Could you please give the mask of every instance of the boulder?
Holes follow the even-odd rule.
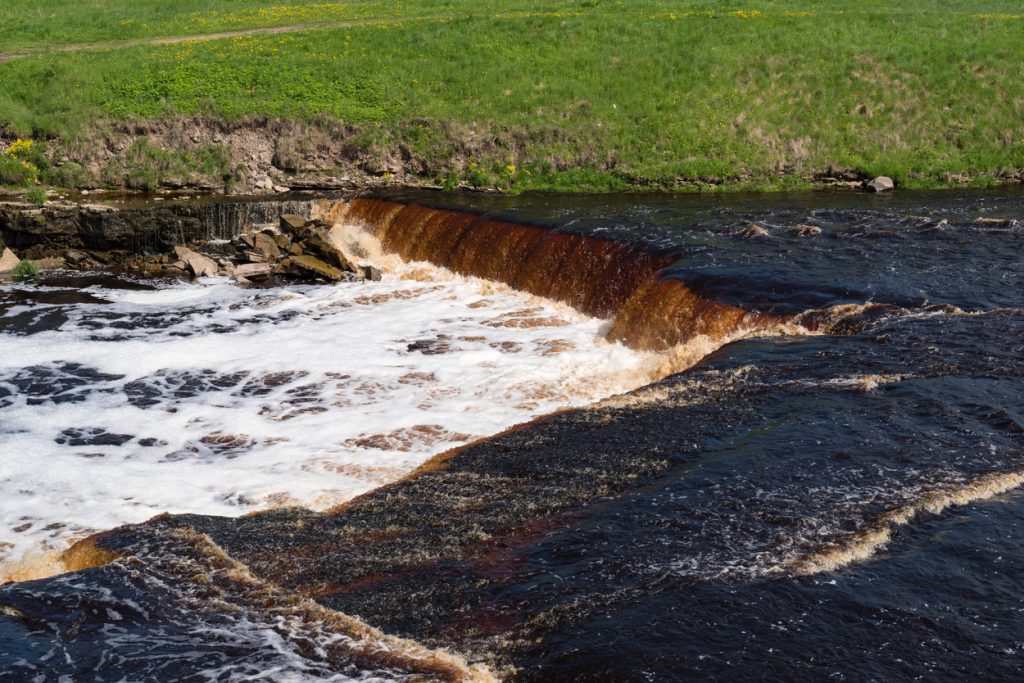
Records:
[[[374,281],[380,281],[382,276],[380,270],[371,265],[365,265],[360,267],[361,274],[365,280]]]
[[[244,254],[245,259],[253,263],[262,263],[267,262],[271,260],[265,255],[261,252],[253,251],[245,251]]]
[[[254,235],[254,249],[261,253],[269,259],[275,259],[281,255],[281,251],[275,239],[271,236],[262,232]]]
[[[70,249],[65,252],[65,258],[68,263],[76,267],[80,267],[88,262],[90,258],[88,254],[76,249]]]
[[[0,273],[8,272],[12,271],[20,262],[20,259],[9,248],[5,248],[0,256]]]
[[[325,231],[329,233],[333,227],[333,223],[323,218],[316,218],[308,221],[306,227]]]
[[[214,276],[218,274],[218,267],[215,261],[203,255],[181,246],[176,246],[174,249],[180,260],[184,262],[188,269],[193,273],[195,277]]]
[[[193,252],[189,258],[185,259],[186,264],[196,277],[204,277],[217,275],[219,271],[217,264],[211,259],[201,254]]]
[[[790,230],[791,234],[800,237],[805,237],[818,235],[822,233],[822,229],[817,226],[805,224],[799,224]]]
[[[751,239],[764,237],[768,237],[769,233],[767,229],[757,224],[751,223],[740,231],[740,236],[747,239]]]
[[[254,279],[267,277],[271,275],[273,268],[269,263],[250,263],[236,266],[233,273],[236,278]]]
[[[293,214],[282,214],[280,217],[280,226],[283,231],[288,232],[299,230],[305,227],[307,222],[305,218],[301,216]]]
[[[895,187],[894,181],[890,177],[884,176],[878,176],[865,184],[865,189],[874,192],[884,192],[893,190]]]
[[[338,281],[342,279],[342,271],[327,263],[313,256],[308,255],[292,256],[290,262],[292,270],[298,270],[299,274],[327,279],[333,281]]]
[[[303,246],[306,251],[310,252],[335,267],[343,271],[353,271],[354,269],[342,252],[331,243],[328,238],[318,233],[314,233],[307,237],[303,242]]]
[[[234,255],[235,248],[230,240],[215,239],[200,243],[204,254],[211,256],[225,257]]]

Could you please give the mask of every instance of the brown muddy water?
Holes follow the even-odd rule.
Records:
[[[782,680],[1019,680],[1024,660],[1024,399],[1024,193],[1004,191],[872,195],[496,197],[419,193],[317,202],[309,210],[334,220],[336,242],[387,270],[384,282],[253,291],[213,279],[192,285],[96,278],[2,285],[0,303],[0,415],[5,499],[0,508],[8,575],[22,580],[0,587],[0,677],[12,680],[470,680],[565,681]],[[61,557],[68,542],[128,522],[80,543]]]

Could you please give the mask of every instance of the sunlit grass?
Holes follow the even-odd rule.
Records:
[[[949,9],[932,2],[672,2],[468,2],[338,3],[181,0],[173,11],[157,9],[157,2],[105,2],[73,10],[64,2],[14,0],[0,12],[82,13],[94,18],[66,35],[75,42],[350,19],[373,20],[339,28],[115,50],[32,56],[0,64],[0,123],[15,133],[63,137],[86,129],[97,119],[149,118],[206,113],[226,117],[328,118],[361,126],[363,144],[384,149],[401,145],[429,161],[439,178],[469,180],[471,161],[491,179],[520,187],[615,188],[639,185],[672,187],[692,181],[776,187],[834,169],[889,175],[906,187],[993,180],[1024,168],[1024,25],[1016,2],[968,1]],[[61,20],[44,29],[61,43]],[[30,21],[21,36],[45,30]],[[465,141],[481,153],[465,159]],[[0,27],[4,40],[18,30]]]

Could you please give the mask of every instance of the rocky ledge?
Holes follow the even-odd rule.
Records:
[[[380,279],[380,272],[372,266],[354,265],[330,240],[330,224],[320,220],[310,220],[298,215],[285,214],[280,217],[279,226],[269,226],[244,232],[233,240],[216,240],[175,247],[173,253],[160,256],[157,263],[176,275],[190,274],[194,277],[229,275],[242,284],[248,284],[256,280],[285,279],[330,282]]]
[[[271,201],[244,199],[229,201],[197,200],[119,205],[77,202],[50,202],[39,208],[19,202],[0,202],[0,273],[9,272],[22,260],[30,260],[41,270],[63,269],[126,272],[149,277],[197,277],[213,275],[233,276],[241,283],[299,280],[333,282],[360,279],[377,279],[380,275],[376,269],[353,264],[331,243],[329,222],[310,219],[325,198],[305,196]]]

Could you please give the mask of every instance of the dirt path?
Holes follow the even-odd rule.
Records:
[[[342,28],[371,24],[388,24],[450,19],[450,15],[411,17],[380,19],[364,19],[322,23],[308,23],[234,30],[207,34],[145,38],[84,44],[76,44],[29,49],[4,53],[0,53],[0,63],[39,54],[113,50],[150,45],[167,45],[188,42],[203,42],[220,40],[243,36],[267,34],[281,34],[313,30],[324,30]]]

